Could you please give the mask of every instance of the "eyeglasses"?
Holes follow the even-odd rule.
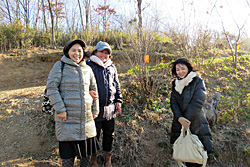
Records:
[[[97,51],[100,52],[105,55],[109,55],[109,53],[105,51]]]

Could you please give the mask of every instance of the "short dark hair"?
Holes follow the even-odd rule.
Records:
[[[188,73],[192,72],[190,71],[195,71],[193,66],[192,64],[188,59],[184,58],[179,58],[181,59],[178,59],[175,61],[171,63],[171,68],[172,76],[175,77],[177,76],[176,70],[176,66],[177,64],[181,64],[186,65],[188,69]]]

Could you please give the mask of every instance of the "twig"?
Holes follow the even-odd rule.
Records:
[[[45,160],[43,161],[38,161],[38,163],[50,163],[54,164],[58,166],[59,166],[61,165],[55,162]]]

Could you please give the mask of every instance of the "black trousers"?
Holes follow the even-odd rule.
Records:
[[[97,153],[98,145],[96,137],[94,137],[86,140],[78,141],[59,141],[59,150],[60,156],[62,159],[66,159],[75,158],[76,155],[78,159],[82,159],[84,157],[88,157]]]
[[[112,120],[107,121],[109,120],[95,121],[95,122],[97,133],[97,140],[100,141],[100,137],[101,131],[102,129],[103,134],[102,143],[103,151],[110,152],[111,152],[112,148],[112,146],[114,135],[114,128],[115,124],[114,119],[110,119]]]

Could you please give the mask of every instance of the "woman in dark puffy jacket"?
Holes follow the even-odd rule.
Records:
[[[112,50],[109,44],[106,42],[99,41],[95,47],[91,57],[87,62],[87,63],[92,69],[94,73],[96,80],[98,89],[99,99],[100,112],[98,116],[95,120],[96,127],[97,131],[97,138],[99,141],[101,130],[103,131],[102,147],[104,152],[103,153],[103,157],[105,161],[105,167],[111,167],[111,155],[113,139],[114,129],[115,123],[113,118],[115,110],[119,111],[121,114],[122,95],[121,93],[117,70],[114,64],[112,63],[111,58]],[[91,156],[91,167],[98,167],[97,160],[97,156]]]
[[[172,145],[180,135],[182,126],[183,126],[186,131],[189,127],[191,132],[192,133],[198,136],[200,140],[203,144],[205,149],[209,153],[213,153],[214,149],[212,143],[212,139],[208,123],[205,116],[202,108],[206,97],[206,93],[204,81],[198,75],[194,70],[192,65],[189,60],[185,59],[186,58],[181,58],[172,63],[172,75],[176,78],[172,83],[172,90],[170,102],[172,111],[174,115],[171,131],[171,137],[170,141]],[[191,163],[186,163],[187,167],[198,167],[203,165]]]
[[[90,157],[92,154],[96,154],[97,150],[96,141],[96,131],[94,119],[98,116],[99,110],[98,100],[93,100],[89,92],[91,90],[97,92],[97,87],[95,78],[93,72],[84,60],[86,44],[81,40],[71,40],[66,43],[64,49],[64,56],[60,59],[62,60],[55,63],[49,74],[47,82],[47,93],[55,111],[55,127],[56,137],[59,142],[59,152],[62,159],[62,167],[73,167],[76,155],[80,160],[80,166],[84,167],[89,165]]]

